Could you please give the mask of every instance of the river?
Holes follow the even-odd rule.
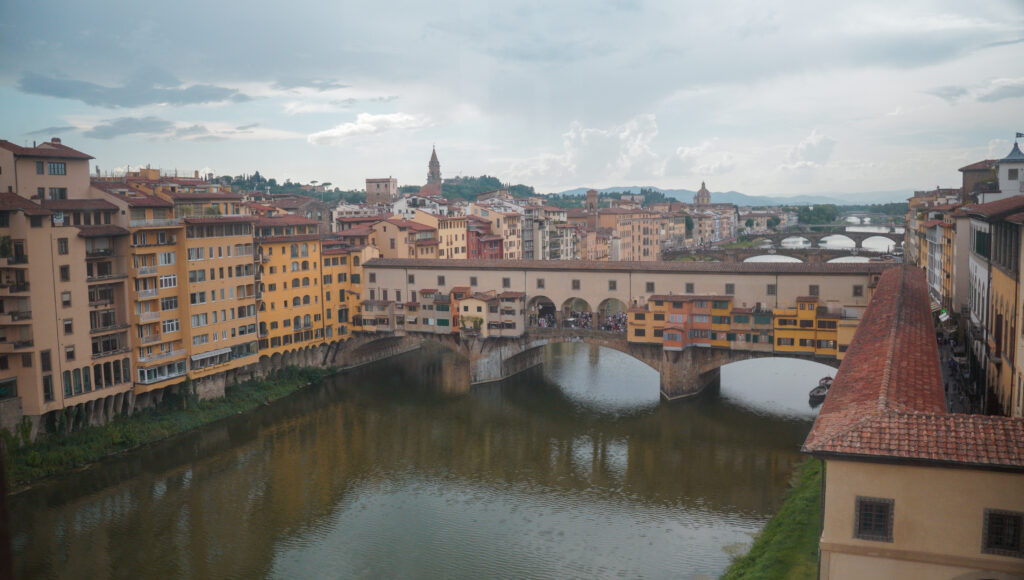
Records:
[[[719,574],[779,507],[814,416],[806,392],[831,368],[801,361],[767,358],[725,366],[719,387],[691,401],[659,403],[657,373],[623,353],[580,344],[547,346],[543,366],[499,384],[473,387],[450,383],[457,360],[434,351],[413,353],[317,384],[264,408],[49,481],[11,498],[16,576],[26,578],[311,577],[354,578],[679,578]]]

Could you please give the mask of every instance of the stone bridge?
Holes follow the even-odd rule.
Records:
[[[690,348],[680,351],[667,351],[659,344],[629,343],[623,333],[567,328],[531,328],[520,337],[482,339],[474,336],[463,336],[459,333],[439,334],[403,332],[362,333],[345,343],[337,343],[325,352],[323,364],[347,368],[353,368],[416,349],[430,341],[459,354],[469,362],[465,383],[469,385],[500,381],[541,364],[543,347],[550,344],[578,342],[605,347],[627,354],[659,372],[661,396],[669,401],[695,395],[717,380],[720,368],[729,363],[756,358],[783,356],[817,362],[838,368],[840,361],[831,357],[816,357],[789,353],[777,354],[768,348],[761,350],[743,350],[716,348]]]
[[[776,246],[781,245],[782,241],[788,238],[803,238],[807,240],[814,246],[820,246],[822,238],[833,236],[840,236],[848,238],[854,242],[856,248],[862,248],[865,240],[876,237],[886,238],[894,242],[898,246],[902,245],[904,234],[891,230],[887,232],[865,232],[831,231],[788,230],[788,231],[746,235],[742,237],[747,240],[761,240],[770,241]]]
[[[796,248],[774,247],[772,248],[716,248],[663,250],[662,259],[667,261],[676,260],[683,257],[692,257],[698,260],[708,260],[726,263],[741,263],[752,257],[767,255],[783,256],[792,257],[809,264],[819,264],[826,263],[833,259],[854,256],[880,256],[880,253],[857,248],[847,249],[815,248]]]

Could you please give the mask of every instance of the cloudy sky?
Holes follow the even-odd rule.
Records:
[[[199,169],[227,175],[258,171],[280,179],[329,181],[342,188],[361,188],[366,177],[396,176],[403,185],[424,183],[431,146],[436,144],[444,176],[489,174],[548,192],[580,187],[643,185],[696,189],[704,179],[713,191],[735,190],[757,195],[919,189],[959,184],[958,166],[1008,153],[1016,131],[1024,131],[1024,5],[1021,0],[861,2],[651,2],[647,0],[314,2],[249,3],[183,0],[159,9],[148,1],[0,1],[0,137],[20,144],[59,135],[66,144],[92,154],[103,172],[144,164],[186,172]]]

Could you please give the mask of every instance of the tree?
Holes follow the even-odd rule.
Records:
[[[685,218],[686,235],[689,237],[694,229],[694,222],[691,216],[687,215]]]
[[[745,227],[748,229],[752,229],[754,227],[755,223],[753,219],[752,218],[748,218],[745,223]]]
[[[767,220],[767,224],[770,229],[774,229],[781,223],[781,219],[776,216],[772,216]]]

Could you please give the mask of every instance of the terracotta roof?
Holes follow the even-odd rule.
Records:
[[[925,228],[929,228],[939,226],[944,222],[941,220],[928,220],[920,223],[919,226]]]
[[[986,219],[1001,219],[1003,216],[1019,212],[1024,209],[1024,196],[1014,196],[982,204],[974,204],[966,206],[962,209],[969,215]]]
[[[94,210],[116,211],[118,207],[110,202],[100,199],[87,199],[44,200],[39,204],[43,207],[55,211]]]
[[[524,292],[512,291],[504,291],[497,296],[500,298],[520,298],[525,297],[526,294]]]
[[[314,233],[312,234],[298,234],[274,236],[256,236],[255,238],[258,243],[266,244],[267,243],[292,242],[311,241],[321,240],[324,237],[320,234]]]
[[[6,149],[18,156],[54,158],[65,159],[95,159],[90,155],[76,150],[59,143],[55,143],[51,141],[42,143],[34,147],[22,147],[5,140],[0,140],[0,148]]]
[[[973,171],[990,170],[995,167],[997,160],[985,160],[976,162],[960,168],[958,171],[962,172],[969,171]]]
[[[471,291],[469,286],[457,286],[452,288],[450,292],[453,293],[460,293],[467,294]]]
[[[34,216],[50,215],[52,213],[39,205],[14,193],[8,192],[2,192],[0,195],[0,211],[20,211],[27,215]]]
[[[114,236],[125,236],[130,234],[129,230],[119,226],[113,225],[98,225],[96,226],[74,226],[80,229],[78,236],[85,238]]]
[[[161,191],[161,193],[167,195],[173,200],[178,201],[197,200],[201,201],[236,200],[242,200],[242,195],[231,193],[224,193],[218,192],[216,193],[204,191],[194,192],[185,192],[179,191],[175,192],[165,191]]]
[[[880,273],[896,266],[889,263],[874,262],[860,263],[827,263],[823,264],[763,262],[730,263],[718,262],[645,262],[566,260],[526,260],[476,259],[458,260],[436,259],[377,259],[369,261],[364,265],[381,268],[400,268],[468,270],[489,269],[562,271],[643,272],[696,272],[750,274],[769,274],[808,273],[822,275],[834,274],[839,275]]]
[[[432,294],[437,292],[437,289],[431,288],[427,289],[421,289],[420,291],[421,295],[424,294]]]
[[[885,271],[863,317],[818,417],[802,449],[817,455],[962,465],[986,468],[1024,470],[1024,419],[968,415],[950,415],[946,413],[943,384],[924,273],[910,265]]]

